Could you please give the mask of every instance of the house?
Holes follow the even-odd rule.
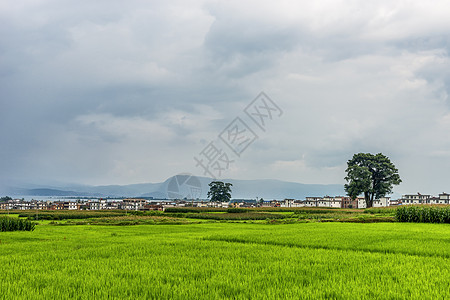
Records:
[[[158,210],[162,211],[163,210],[163,206],[158,204],[145,204],[143,208],[143,210]]]
[[[357,199],[353,200],[349,197],[345,196],[337,196],[339,197],[335,197],[335,199],[340,199],[341,203],[341,208],[359,208]]]
[[[317,200],[317,206],[320,207],[330,207],[330,202],[332,198],[333,197],[331,197],[327,195],[327,196],[321,198]]]
[[[419,193],[415,194],[409,194],[403,195],[401,199],[403,205],[404,204],[430,204],[430,200],[431,196],[429,195],[423,195]]]
[[[355,208],[365,208],[367,207],[366,202],[364,197],[357,197],[356,199],[357,203],[357,207]]]
[[[382,197],[378,199],[375,199],[373,202],[373,207],[386,207],[390,206],[390,197]]]
[[[79,206],[77,202],[67,202],[67,209],[70,210],[79,210]]]
[[[88,204],[88,209],[91,210],[100,210],[100,203],[99,201],[91,200]]]
[[[10,209],[10,205],[9,201],[7,202],[1,202],[0,205],[0,210],[8,210]]]
[[[402,205],[402,203],[401,199],[397,199],[395,200],[391,199],[389,203],[390,206],[395,206]]]
[[[450,204],[450,194],[446,193],[441,193],[443,194],[439,194],[439,199],[440,203],[438,204]]]
[[[295,200],[296,199],[283,199],[285,200],[280,203],[280,207],[293,207]]]
[[[318,202],[323,198],[319,197],[306,197],[305,201],[304,202],[304,206],[307,207],[316,207],[318,206]]]
[[[127,198],[122,200],[122,209],[129,210],[139,210],[144,209],[144,205],[145,205],[147,201],[146,199],[132,198]],[[108,205],[105,205],[105,206],[104,210]]]
[[[335,208],[341,208],[342,204],[342,197],[338,197],[340,196],[331,198],[329,203],[330,205],[330,207]]]
[[[340,200],[337,200],[333,197],[331,197],[327,195],[328,196],[326,196],[319,198],[316,199],[316,206],[319,207],[335,207],[339,208],[341,205]]]

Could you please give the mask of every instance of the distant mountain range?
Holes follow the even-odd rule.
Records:
[[[165,181],[160,183],[148,183],[125,185],[110,185],[100,186],[78,185],[50,186],[34,186],[23,184],[21,186],[9,187],[2,192],[9,195],[36,196],[73,196],[80,197],[84,196],[101,197],[141,197],[166,198],[170,199],[181,198],[193,198],[206,199],[209,188],[208,184],[214,180],[211,178],[186,175],[177,175],[169,178]],[[222,179],[219,181],[229,182],[233,184],[232,189],[232,197],[247,199],[263,198],[267,200],[272,199],[282,199],[286,198],[303,199],[308,196],[323,196],[328,195],[332,196],[345,195],[343,185],[337,184],[331,184],[327,185],[319,184],[306,184],[267,179],[268,180],[248,180]]]

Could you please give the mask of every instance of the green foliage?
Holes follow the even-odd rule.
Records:
[[[219,208],[199,207],[168,207],[170,208],[166,208],[164,212],[167,213],[190,213],[209,212],[226,212],[227,210],[227,208]]]
[[[209,183],[209,185],[210,189],[207,194],[208,198],[210,198],[212,202],[229,202],[231,199],[231,188],[232,184],[230,183],[226,183],[219,181],[213,181]]]
[[[150,211],[145,211],[144,214],[146,216],[160,216],[164,214],[164,212],[163,211],[155,210],[148,210]]]
[[[400,222],[406,222],[429,223],[450,223],[450,206],[437,206],[425,205],[411,206],[407,205],[399,207],[396,211],[396,220]]]
[[[128,216],[107,217],[91,219],[81,220],[68,220],[67,222],[59,223],[54,221],[53,225],[64,225],[62,226],[71,225],[109,225],[120,226],[143,225],[150,225],[169,224],[173,225],[194,223],[192,221],[184,218],[182,219],[172,217],[164,216],[152,216],[144,215],[140,216],[136,215],[126,215]]]
[[[31,222],[32,221],[17,218],[1,217],[0,218],[0,230],[1,232],[8,231],[33,231],[35,227],[35,223]]]
[[[0,198],[0,202],[5,202],[11,200],[12,200],[12,198],[8,196],[5,196]]]
[[[274,214],[266,213],[256,213],[242,212],[240,213],[234,213],[212,214],[208,213],[196,214],[190,214],[187,218],[199,219],[222,220],[257,220],[276,219],[280,219],[289,218],[289,215]]]
[[[159,216],[164,214],[164,212],[162,211],[157,210],[139,211],[127,210],[126,213],[127,215],[142,216]],[[121,215],[123,214],[122,212]]]
[[[21,211],[18,217],[26,217],[33,220],[55,220],[78,219],[99,218],[103,217],[116,216],[124,215],[131,212],[127,212],[119,210],[97,211],[78,211],[56,210],[29,210],[27,211]]]
[[[390,216],[394,216],[396,212],[397,208],[398,207],[393,206],[391,207],[379,207],[373,208],[375,207],[364,209],[364,213],[369,214],[377,214]]]
[[[360,194],[364,193],[367,208],[373,207],[373,200],[383,197],[392,192],[393,185],[397,185],[401,183],[401,179],[395,166],[390,160],[389,158],[380,153],[375,155],[368,153],[359,153],[354,155],[352,159],[347,162],[347,175],[344,179],[349,183],[344,185],[347,193],[352,199],[356,199]]]
[[[227,211],[229,213],[244,213],[249,212],[249,210],[244,208],[228,208]]]

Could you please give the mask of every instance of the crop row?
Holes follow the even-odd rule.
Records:
[[[354,209],[348,209],[312,207],[265,207],[243,208],[224,208],[202,207],[171,207],[165,209],[165,212],[172,213],[192,213],[215,212],[227,212],[231,213],[248,212],[295,212],[300,213],[302,212],[324,214],[322,213],[335,213],[338,211],[342,213],[357,213],[362,212],[362,210]]]
[[[33,231],[35,227],[35,223],[28,220],[21,219],[17,218],[4,217],[0,217],[0,232],[9,231]]]
[[[199,219],[225,220],[256,220],[277,219],[284,219],[290,216],[278,214],[258,213],[234,213],[212,214],[204,213],[202,214],[190,214],[187,216],[188,218]]]
[[[405,206],[399,207],[396,211],[396,220],[400,222],[408,222],[431,223],[450,223],[450,206],[422,206]]]
[[[125,215],[125,211],[65,211],[47,211],[41,210],[37,211],[33,211],[29,210],[31,211],[26,211],[20,212],[19,217],[25,217],[32,220],[54,220],[77,219],[83,219],[92,218],[109,217],[120,216]]]

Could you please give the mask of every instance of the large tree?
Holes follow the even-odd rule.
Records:
[[[207,194],[208,198],[210,198],[212,202],[229,202],[231,199],[231,188],[232,184],[230,183],[226,183],[219,181],[213,181],[209,183],[209,185],[210,189]]]
[[[366,203],[366,207],[373,207],[373,199],[378,199],[392,193],[393,186],[402,183],[397,169],[390,159],[381,153],[375,155],[370,153],[359,153],[354,155],[352,159],[347,162],[348,166],[346,170],[347,175],[344,179],[349,183],[344,185],[347,193],[352,199],[356,199],[360,194],[364,194]]]

